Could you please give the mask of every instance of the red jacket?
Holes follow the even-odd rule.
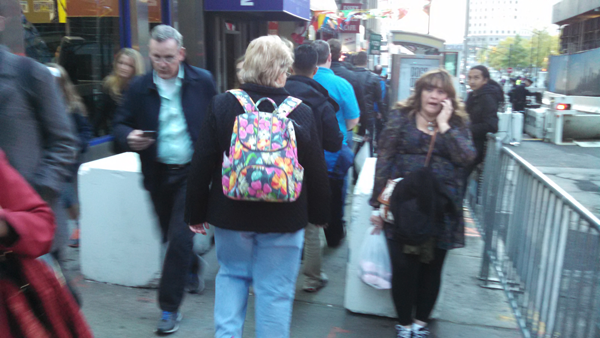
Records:
[[[0,276],[0,337],[6,338],[21,337],[50,338],[93,337],[77,305],[71,295],[59,281],[54,273],[44,262],[34,259],[49,252],[55,229],[54,216],[50,208],[8,162],[3,152],[0,150],[0,220],[5,220],[11,229],[8,238],[0,239],[0,256],[7,252],[12,252],[12,261],[17,261],[23,282],[29,284],[28,292],[21,292],[15,282]],[[46,319],[44,326],[31,310],[27,294],[35,294],[39,300]]]

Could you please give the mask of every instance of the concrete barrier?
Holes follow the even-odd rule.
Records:
[[[139,157],[134,153],[123,153],[83,164],[78,172],[81,209],[81,247],[80,252],[82,272],[85,278],[97,281],[135,287],[145,287],[154,286],[161,271],[163,252],[159,227],[148,192],[143,188]]]
[[[347,228],[347,234],[349,249],[349,260],[347,264],[346,284],[344,304],[345,308],[352,312],[396,318],[397,316],[392,300],[391,290],[378,290],[365,284],[359,277],[359,270],[358,266],[360,249],[366,232],[371,225],[369,219],[371,215],[372,208],[369,204],[373,188],[376,163],[376,158],[368,158],[365,162],[354,190],[352,204],[352,216],[350,224]]]

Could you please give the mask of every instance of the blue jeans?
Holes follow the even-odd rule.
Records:
[[[293,233],[259,233],[228,230],[215,227],[215,242],[217,257],[220,267],[216,280],[216,291],[214,317],[216,338],[241,338],[246,314],[249,288],[252,283],[255,295],[256,338],[289,338],[293,302],[295,294],[295,285],[299,270],[304,238],[304,229]]]

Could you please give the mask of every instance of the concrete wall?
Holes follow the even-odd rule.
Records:
[[[558,24],[564,21],[572,18],[583,13],[593,10],[600,7],[600,0],[564,0],[554,5],[553,10],[553,14],[552,21],[554,24]]]

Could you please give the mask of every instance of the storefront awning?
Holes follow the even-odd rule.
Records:
[[[258,17],[264,20],[273,21],[295,21],[302,20],[307,21],[311,19],[310,10],[310,0],[271,0],[267,1],[263,0],[205,0],[204,7],[207,12],[223,12],[238,16],[246,15],[250,15],[254,18]]]

